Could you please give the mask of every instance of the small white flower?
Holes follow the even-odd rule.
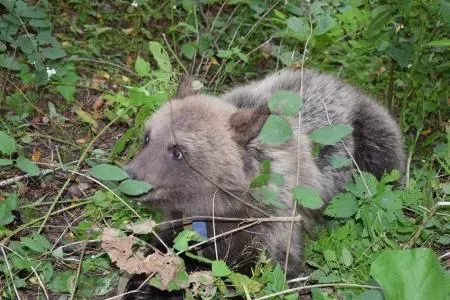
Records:
[[[46,69],[47,74],[49,79],[54,75],[56,74],[56,70],[54,69],[50,69],[48,66]]]
[[[138,4],[137,1],[133,1],[131,5],[131,6],[136,8],[137,6],[138,8]]]
[[[35,65],[37,63],[34,61],[30,61],[31,66],[32,65]]]

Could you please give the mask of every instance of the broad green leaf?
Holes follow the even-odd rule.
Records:
[[[393,47],[389,48],[386,52],[386,54],[392,58],[403,68],[407,68],[412,58],[414,53],[414,49],[411,45],[405,44],[401,44],[401,46],[397,47]]]
[[[291,126],[288,121],[279,116],[275,115],[270,115],[264,125],[259,134],[259,137],[262,142],[268,144],[282,144],[288,141],[292,136],[292,130]]]
[[[139,56],[138,56],[135,62],[135,69],[138,74],[142,77],[148,75],[150,71],[150,64]]]
[[[29,54],[35,51],[35,40],[31,37],[33,36],[26,35],[22,35],[17,39],[17,43],[18,45],[24,53]]]
[[[318,190],[310,187],[295,187],[293,191],[293,195],[298,204],[306,208],[314,209],[318,209],[322,207],[323,206],[323,202],[320,196],[320,194]]]
[[[351,126],[343,124],[333,124],[331,125],[327,125],[316,129],[311,132],[308,136],[315,142],[324,145],[334,145],[350,134],[353,130]]]
[[[252,294],[255,294],[263,288],[262,284],[252,279],[245,275],[233,272],[228,276],[228,278],[238,293],[243,294],[244,294],[244,290],[243,286],[245,286],[248,292]]]
[[[358,203],[354,195],[350,193],[341,193],[336,196],[329,204],[326,209],[324,213],[328,216],[338,218],[347,218],[353,216],[357,212],[358,208]]]
[[[305,18],[295,17],[290,17],[286,22],[288,28],[294,32],[299,34],[303,34],[308,32],[310,31],[310,27],[306,19]]]
[[[98,179],[103,180],[116,181],[120,181],[126,179],[128,179],[128,175],[124,170],[119,167],[113,165],[107,164],[99,164],[95,166],[88,172],[92,175]]]
[[[0,67],[3,67],[9,70],[16,71],[20,71],[25,65],[16,60],[14,57],[2,54],[1,56],[0,54]]]
[[[280,208],[285,208],[285,204],[284,206],[279,200],[277,192],[269,187],[261,187],[250,190],[251,195],[259,202],[263,204],[272,206]]]
[[[18,199],[16,194],[12,193],[8,194],[6,194],[6,199],[2,201],[0,201],[0,226],[6,225],[10,223],[14,220],[15,216],[12,213],[13,210],[17,208],[17,203]]]
[[[42,56],[49,59],[53,60],[61,58],[65,56],[66,55],[65,51],[61,48],[56,48],[50,47],[52,48],[42,48],[41,51]]]
[[[0,166],[7,166],[12,164],[13,162],[12,160],[6,159],[0,159]]]
[[[74,99],[74,97],[76,90],[75,86],[71,85],[58,85],[57,87],[56,85],[56,90],[61,94],[68,103],[72,102]]]
[[[364,292],[353,298],[351,299],[358,300],[384,300],[383,294],[382,291],[373,289],[370,290],[368,289],[364,291]]]
[[[52,26],[51,22],[45,19],[32,19],[31,21],[30,19],[29,25],[33,27],[44,28],[50,28]]]
[[[28,159],[22,156],[19,156],[16,161],[16,165],[19,169],[28,174],[32,176],[34,176],[39,175],[40,171],[40,169],[35,163]]]
[[[437,256],[433,250],[426,248],[417,248],[419,249],[399,250],[386,250],[381,253],[372,264],[370,271],[371,276],[382,286],[386,300],[408,299],[409,300],[434,299],[448,299],[450,295],[450,275],[443,269]]]
[[[126,180],[121,182],[118,188],[122,193],[132,196],[137,196],[146,193],[151,190],[152,187],[148,183],[140,181],[129,179]]]
[[[34,251],[39,253],[43,253],[50,249],[51,248],[51,244],[50,243],[46,238],[46,237],[35,232],[31,234],[31,236],[22,237],[21,239],[22,245]]]
[[[284,179],[283,175],[278,173],[272,172],[270,174],[270,183],[274,184],[278,186],[282,186],[284,183]]]
[[[98,126],[98,124],[97,122],[92,115],[87,112],[84,111],[80,108],[76,108],[75,111],[81,121],[90,125],[94,131],[97,130]]]
[[[0,152],[7,155],[10,155],[15,152],[16,148],[16,144],[15,140],[4,132],[2,131],[0,131]]]
[[[342,250],[342,253],[341,260],[345,266],[350,267],[353,263],[353,257],[351,253],[348,249],[344,247]]]
[[[339,169],[345,167],[347,167],[351,165],[352,161],[351,159],[344,156],[340,156],[335,154],[333,154],[331,158],[331,164],[333,169]]]
[[[427,44],[428,46],[437,47],[442,47],[446,48],[450,47],[450,39],[443,39],[439,40],[436,40],[432,41]]]
[[[354,183],[349,183],[346,188],[349,191],[358,198],[365,199],[375,196],[377,192],[378,181],[375,176],[369,173],[363,171],[362,174],[355,172],[353,175]]]
[[[73,289],[74,284],[75,282],[76,272],[71,270],[70,271],[60,272],[56,272],[50,283],[48,284],[48,288],[53,291],[55,292],[64,293],[70,293]]]
[[[149,41],[149,48],[158,65],[160,69],[169,73],[172,71],[170,60],[170,59],[167,53],[161,45],[160,43],[151,41],[150,43]]]
[[[174,242],[174,249],[178,251],[184,251],[188,250],[189,246],[188,243],[191,241],[199,242],[204,240],[200,234],[195,231],[189,230],[184,230],[175,237]]]
[[[192,59],[194,56],[196,52],[196,48],[195,44],[191,43],[186,43],[182,45],[181,49],[181,53],[187,58]]]
[[[23,17],[41,19],[46,17],[46,13],[44,8],[42,6],[38,5],[29,6],[23,1],[17,1],[15,7],[15,11],[18,15]]]
[[[212,266],[212,272],[213,276],[218,277],[224,277],[229,275],[230,273],[231,275],[231,271],[228,267],[224,261],[220,260],[216,261],[213,261]]]
[[[299,94],[294,92],[281,90],[276,92],[269,98],[268,103],[269,108],[272,113],[284,115],[289,116],[294,116],[301,110],[303,106],[303,102]]]
[[[264,186],[269,183],[270,177],[271,179],[271,174],[269,173],[262,173],[258,175],[252,180],[252,181],[250,185],[251,188],[256,188]]]
[[[333,28],[334,28],[335,24],[335,23],[334,19],[330,16],[326,14],[324,15],[319,15],[317,18],[317,24],[315,28],[314,33],[316,35],[321,35],[327,32]]]
[[[285,278],[284,273],[280,266],[281,265],[277,263],[275,267],[273,269],[270,275],[270,282],[267,283],[267,288],[272,292],[279,292],[285,289],[286,289]]]
[[[42,263],[37,270],[40,273],[42,281],[46,283],[50,281],[50,280],[53,276],[54,272],[53,266],[52,266],[51,262],[47,261]]]

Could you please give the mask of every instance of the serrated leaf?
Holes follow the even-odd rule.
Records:
[[[331,158],[331,164],[333,169],[339,169],[345,167],[347,167],[351,165],[352,161],[351,159],[344,156],[340,156],[335,154],[333,154]]]
[[[16,161],[16,166],[21,170],[29,175],[34,176],[39,175],[40,171],[40,169],[35,163],[28,159],[22,156],[19,156]]]
[[[279,208],[285,208],[285,204],[284,206],[279,200],[277,192],[269,187],[259,187],[261,188],[257,188],[250,190],[251,195],[259,202],[265,205],[273,206]]]
[[[74,281],[76,276],[76,272],[74,271],[67,271],[63,272],[56,272],[50,283],[48,284],[48,288],[53,291],[55,292],[64,293],[70,293],[73,289]]]
[[[320,196],[320,194],[318,190],[310,187],[295,187],[293,191],[293,195],[298,204],[306,208],[314,209],[318,209],[322,207],[323,206],[323,202]]]
[[[151,185],[145,182],[129,179],[126,180],[122,182],[121,182],[118,188],[122,193],[132,196],[137,196],[146,193],[152,189]]]
[[[309,134],[309,137],[315,142],[324,145],[334,145],[345,137],[349,135],[353,130],[351,126],[343,124],[333,124],[331,125],[327,125],[316,129]]]
[[[259,139],[260,137],[261,142],[268,144],[282,144],[288,141],[292,136],[292,129],[290,124],[286,120],[279,116],[275,115],[270,115],[264,125],[259,134]]]
[[[2,131],[0,131],[0,152],[4,153],[2,154],[10,155],[15,152],[16,148],[16,144],[15,140],[4,132]]]
[[[128,179],[128,174],[123,170],[119,167],[113,165],[107,164],[99,164],[95,166],[88,172],[92,175],[98,179],[102,180],[115,181],[120,181],[126,179]]]
[[[439,259],[433,250],[425,248],[417,248],[419,249],[399,250],[386,250],[381,253],[372,264],[370,271],[371,276],[382,286],[386,300],[403,299],[413,300],[426,299],[447,299],[450,294],[450,275],[441,267]]]
[[[138,74],[143,77],[144,76],[148,75],[150,71],[150,64],[139,56],[138,56],[135,62],[135,69]]]
[[[319,15],[317,18],[317,24],[314,30],[314,34],[317,35],[321,35],[327,32],[333,28],[335,27],[335,22],[333,18],[329,15],[325,14],[326,15]]]
[[[172,71],[170,60],[170,59],[167,53],[160,43],[151,41],[150,43],[149,41],[149,48],[158,65],[160,69],[169,73]]]
[[[216,261],[213,261],[212,266],[212,272],[213,276],[218,277],[224,277],[229,275],[230,273],[231,275],[231,271],[228,267],[224,261],[220,260]]]
[[[334,198],[329,204],[324,212],[327,216],[339,218],[347,218],[353,216],[357,212],[358,208],[358,203],[354,195],[350,193],[341,193]]]
[[[284,115],[289,116],[294,116],[301,110],[303,106],[303,102],[299,94],[291,91],[279,90],[281,91],[277,91],[269,98],[268,103],[269,108],[272,113]]]
[[[378,181],[375,176],[369,173],[363,171],[361,174],[355,172],[353,175],[354,179],[354,183],[349,183],[346,188],[349,191],[357,197],[362,199],[366,199],[375,196],[377,192]]]
[[[175,237],[174,242],[174,249],[178,251],[185,251],[189,249],[189,247],[188,243],[191,241],[199,242],[205,240],[196,231],[188,230],[184,230]]]
[[[8,194],[6,194],[6,199],[2,201],[0,201],[0,226],[6,225],[12,222],[15,218],[15,217],[12,213],[13,210],[17,208],[17,201],[18,199],[16,194],[12,193]]]
[[[34,251],[39,253],[43,253],[50,249],[51,245],[49,241],[44,236],[39,234],[35,232],[30,236],[22,237],[21,239],[22,245]]]
[[[53,60],[61,58],[65,56],[66,56],[66,52],[61,48],[56,48],[53,47],[49,48],[42,48],[41,51],[42,56],[49,59]]]

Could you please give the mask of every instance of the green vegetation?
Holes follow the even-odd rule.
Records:
[[[408,155],[408,171],[402,183],[398,183],[400,174],[393,172],[378,180],[370,174],[356,172],[346,191],[335,197],[325,211],[330,220],[305,242],[305,272],[299,298],[309,294],[314,299],[382,299],[383,294],[386,299],[448,299],[450,283],[448,271],[450,236],[450,110],[449,93],[450,71],[450,2],[446,0],[417,0],[279,1],[245,0],[91,1],[84,0],[47,1],[0,0],[0,299],[46,299],[63,293],[74,299],[103,299],[114,296],[122,273],[100,244],[103,228],[111,227],[138,235],[141,246],[162,217],[159,211],[145,209],[127,200],[127,195],[145,194],[152,186],[131,179],[118,167],[142,147],[142,128],[146,118],[173,94],[179,75],[187,72],[196,75],[195,87],[210,93],[219,93],[242,82],[263,76],[285,66],[308,67],[332,73],[362,89],[388,107],[398,119],[404,133]],[[211,264],[211,272],[190,277],[177,262],[177,278],[166,283],[159,273],[150,280],[150,284],[174,290],[192,285],[187,295],[219,300],[232,292],[250,299],[265,299],[276,292],[278,299],[298,299],[285,281],[283,266],[274,265],[262,254],[251,278],[234,272],[222,261],[210,261],[191,251],[191,244],[204,240],[193,231],[183,231],[171,246],[174,250]],[[270,185],[283,184],[283,176],[271,172],[269,161],[264,161],[261,174],[250,184],[255,198],[268,205],[280,205]],[[272,114],[259,136],[264,142],[275,144],[288,140],[295,133],[284,118]],[[271,111],[286,116],[296,115],[303,103],[297,95],[281,92],[273,95],[269,106]],[[335,144],[351,132],[350,128],[337,124],[315,130],[309,137],[319,146]],[[299,204],[312,209],[324,204],[315,190],[297,186],[293,193]],[[352,163],[343,157],[333,157],[333,167],[340,168]],[[139,223],[151,218],[153,223]]]

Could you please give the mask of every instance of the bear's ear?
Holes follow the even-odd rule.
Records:
[[[233,138],[236,142],[238,144],[242,146],[246,146],[249,142],[257,137],[265,123],[270,114],[269,109],[267,105],[261,105],[255,108],[246,108],[240,109],[231,116],[230,121],[230,126],[233,133]]]
[[[175,98],[180,99],[197,94],[197,91],[194,90],[193,85],[193,78],[189,75],[182,75],[180,78]]]

